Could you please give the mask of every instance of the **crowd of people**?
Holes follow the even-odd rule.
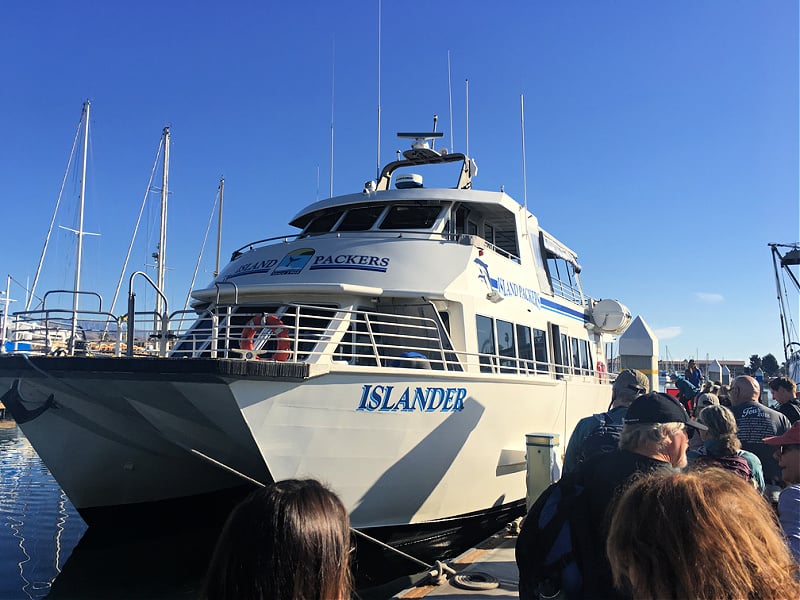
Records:
[[[800,409],[793,380],[780,376],[768,384],[781,411],[760,404],[760,384],[748,375],[735,378],[728,389],[709,387],[695,395],[689,412],[679,400],[666,393],[651,392],[648,377],[630,368],[615,378],[608,412],[583,418],[574,429],[565,453],[564,477],[580,483],[581,495],[567,509],[580,514],[581,532],[573,550],[580,568],[580,586],[561,593],[560,598],[732,598],[800,598]],[[270,484],[253,492],[231,512],[216,546],[201,594],[202,599],[348,600],[353,592],[350,572],[351,536],[348,513],[336,494],[316,480],[292,480]],[[542,542],[525,533],[526,522],[517,544],[521,599],[545,597],[540,590],[521,585],[532,565],[526,562],[528,545]],[[730,408],[721,401],[720,390],[730,401]]]
[[[697,385],[688,410],[681,401],[666,393],[650,392],[648,378],[635,370],[626,370],[614,382],[610,412],[582,419],[569,441],[565,455],[564,474],[569,474],[571,486],[577,477],[584,492],[563,509],[584,529],[579,537],[572,531],[573,553],[580,568],[580,584],[563,585],[561,598],[800,598],[800,414],[792,421],[790,412],[798,407],[795,383],[784,376],[769,382],[774,399],[782,410],[774,410],[760,402],[760,384],[750,376],[736,377],[727,388],[717,384]],[[545,593],[529,584],[536,566],[525,561],[537,554],[522,546],[536,544],[536,537],[525,533],[536,526],[525,521],[517,546],[517,561],[522,583],[520,597],[525,600],[553,595],[551,580]],[[606,421],[622,423],[617,449],[590,455],[580,447],[594,435],[592,428],[606,428]],[[692,363],[686,375],[696,379]]]

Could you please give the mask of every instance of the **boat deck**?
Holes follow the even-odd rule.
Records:
[[[440,585],[424,584],[406,589],[391,597],[399,600],[404,599],[438,597],[439,598],[473,600],[484,598],[518,598],[518,572],[515,560],[515,547],[517,535],[509,529],[504,529],[461,555],[448,564],[457,571],[457,574],[449,577],[447,582]]]

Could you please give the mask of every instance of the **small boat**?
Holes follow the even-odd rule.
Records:
[[[319,201],[301,210],[291,221],[295,234],[251,242],[234,251],[229,262],[209,284],[192,292],[191,319],[182,311],[170,313],[165,302],[157,312],[138,312],[131,292],[127,315],[84,313],[75,316],[87,331],[115,325],[119,338],[108,354],[90,344],[82,356],[0,356],[0,394],[31,443],[88,524],[124,520],[141,508],[148,516],[189,514],[189,508],[217,505],[223,497],[261,483],[295,477],[314,477],[329,483],[349,508],[353,526],[370,532],[389,531],[438,543],[466,522],[508,521],[525,512],[525,435],[532,432],[558,434],[563,447],[578,419],[607,408],[611,394],[604,347],[632,321],[629,309],[614,299],[593,299],[582,290],[577,254],[540,226],[537,218],[503,191],[474,190],[475,161],[466,154],[434,150],[430,144],[442,133],[398,133],[411,147],[355,193]],[[426,187],[420,170],[450,170],[453,187]],[[157,355],[136,355],[143,339],[157,349]]]
[[[797,308],[798,304],[798,293],[800,293],[800,282],[795,271],[800,263],[800,243],[786,244],[770,243],[779,305],[786,374],[796,382],[800,381],[800,339],[795,318],[792,313],[792,307]]]

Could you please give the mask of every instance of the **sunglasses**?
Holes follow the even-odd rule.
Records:
[[[779,454],[782,455],[793,450],[795,450],[800,449],[800,444],[790,444],[788,445],[783,445],[779,446]]]

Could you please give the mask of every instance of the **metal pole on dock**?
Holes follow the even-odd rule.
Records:
[[[538,497],[553,481],[553,465],[556,455],[555,448],[561,443],[559,434],[543,433],[531,433],[526,435],[526,485],[527,489],[526,498],[526,509],[528,510]]]

